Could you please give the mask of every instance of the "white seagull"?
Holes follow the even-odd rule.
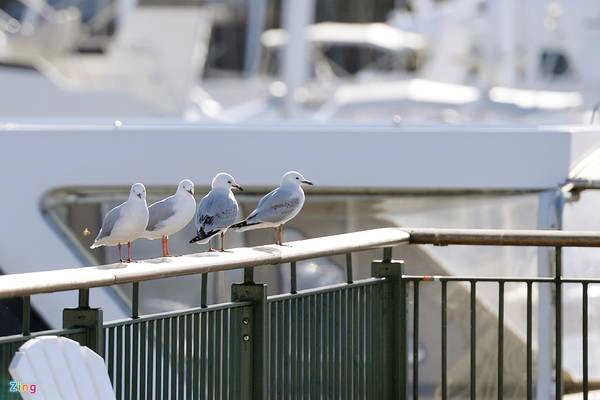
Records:
[[[276,245],[282,245],[282,226],[297,215],[302,208],[305,200],[305,195],[301,185],[304,184],[313,185],[313,183],[305,179],[299,172],[293,171],[289,171],[283,175],[280,186],[276,189],[264,196],[259,202],[256,209],[243,221],[231,226],[241,232],[248,230],[274,227],[276,234]]]
[[[216,175],[212,181],[211,186],[211,190],[199,203],[195,219],[196,229],[197,236],[190,240],[190,243],[209,243],[209,251],[213,250],[210,244],[210,239],[215,235],[220,234],[221,240],[221,251],[224,251],[224,235],[227,229],[236,221],[239,210],[238,204],[232,191],[232,188],[243,190],[236,182],[234,178],[229,174],[223,172]]]
[[[194,215],[196,208],[196,203],[194,197],[194,185],[192,181],[188,179],[184,179],[179,184],[175,194],[153,204],[148,208],[149,214],[149,220],[145,231],[143,237],[152,240],[162,238],[162,245],[163,257],[170,256],[169,247],[169,236],[174,234],[181,230],[190,222]]]
[[[118,246],[119,258],[122,263],[123,261],[121,250],[122,244],[127,243],[128,247],[128,262],[132,262],[131,251],[131,242],[136,239],[142,236],[148,223],[149,215],[146,199],[146,189],[142,183],[136,183],[131,186],[129,197],[127,201],[109,211],[106,215],[99,233],[94,242],[90,247],[91,249],[101,246]]]

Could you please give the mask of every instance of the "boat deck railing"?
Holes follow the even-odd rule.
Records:
[[[582,288],[582,342],[583,378],[580,388],[586,399],[589,388],[588,371],[588,288],[600,279],[567,279],[562,276],[562,247],[600,247],[600,233],[585,232],[509,230],[468,230],[383,228],[372,230],[291,242],[284,246],[267,246],[233,249],[223,253],[201,253],[166,259],[160,258],[141,262],[0,276],[0,298],[22,298],[22,334],[0,338],[0,379],[9,383],[8,364],[19,346],[32,337],[48,334],[67,336],[91,348],[103,356],[118,399],[283,399],[349,398],[356,399],[417,399],[419,394],[419,362],[410,362],[419,359],[419,328],[422,324],[419,288],[426,284],[439,285],[441,322],[439,332],[440,398],[445,399],[462,384],[471,399],[476,399],[478,378],[476,290],[479,283],[492,282],[498,286],[496,385],[497,398],[502,400],[506,366],[504,362],[505,346],[504,295],[507,282],[520,282],[526,285],[526,382],[523,398],[532,399],[537,386],[534,375],[533,340],[533,287],[540,284],[553,287],[554,334],[553,341],[554,395],[558,400],[564,392],[562,368],[562,288],[564,284],[579,284]],[[532,246],[548,248],[554,255],[553,275],[528,277],[441,276],[406,275],[403,261],[393,259],[393,246],[418,245]],[[139,285],[144,281],[201,273],[200,307],[149,315],[139,315]],[[448,379],[448,284],[457,281],[466,283],[469,294],[469,345],[468,382],[454,382]],[[63,329],[32,333],[30,329],[30,295],[78,289],[79,301],[78,307],[63,310]],[[297,290],[296,265],[298,261],[333,255],[346,255],[346,283],[301,291]],[[104,322],[101,309],[89,307],[90,288],[130,283],[132,287],[131,317],[120,321]],[[244,268],[244,282],[231,286],[231,303],[207,305],[208,273]],[[291,292],[268,297],[266,284],[254,282],[254,267],[288,268],[289,263]],[[358,280],[353,278],[352,253],[382,248],[382,258],[371,263],[371,278]]]

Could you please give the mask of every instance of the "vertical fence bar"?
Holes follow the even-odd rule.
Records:
[[[419,359],[418,355],[419,349],[419,281],[414,279],[413,284],[413,399],[418,400],[419,396]]]
[[[132,285],[132,297],[131,314],[133,319],[137,319],[139,316],[139,282],[133,282]]]
[[[191,399],[192,393],[192,381],[193,369],[192,365],[193,361],[193,355],[192,344],[193,340],[192,323],[193,318],[195,314],[189,314],[185,316],[185,358],[186,364],[185,371],[186,369],[185,390],[185,399]],[[229,340],[226,337],[225,340]]]
[[[202,309],[207,307],[208,277],[208,273],[205,273],[201,274],[201,305]]]
[[[132,378],[131,369],[132,366],[131,361],[131,332],[132,328],[131,324],[126,324],[124,327],[124,339],[125,343],[124,352],[124,373],[125,371],[124,380],[124,395],[125,399],[131,399],[131,376]]]
[[[503,400],[503,380],[504,342],[504,282],[500,281],[498,285],[498,347],[497,354],[498,360],[497,371],[498,376],[497,378],[498,384],[497,392],[498,400]]]
[[[276,373],[277,377],[278,393],[277,398],[284,398],[289,391],[285,384],[287,373],[287,362],[288,354],[287,331],[289,328],[289,319],[285,317],[288,315],[287,308],[287,300],[279,301],[276,315],[278,321],[277,330],[277,345],[278,365]],[[272,337],[270,341],[274,341]]]
[[[200,368],[200,357],[199,353],[200,347],[200,335],[204,334],[200,330],[200,313],[195,313],[193,316],[193,357],[192,355],[193,362],[192,371],[193,371],[191,384],[192,388],[192,398],[196,399],[200,398],[199,382]]]
[[[582,335],[583,333],[582,342],[583,370],[583,400],[588,400],[588,390],[589,392],[588,383],[588,283],[583,281],[582,306]]]
[[[215,317],[215,329],[214,352],[215,350],[214,364],[217,368],[214,368],[215,376],[214,378],[215,382],[215,398],[220,400],[221,392],[221,374],[222,370],[220,367],[220,360],[222,353],[221,347],[222,337],[222,310],[214,311]]]
[[[323,397],[328,399],[331,395],[331,388],[333,383],[329,375],[332,367],[330,355],[331,353],[331,340],[330,321],[332,317],[331,310],[332,305],[330,299],[330,293],[324,293],[323,298],[323,354],[322,354],[324,366],[323,377],[324,385],[322,389]]]
[[[170,335],[171,339],[170,352],[171,357],[170,364],[170,375],[171,379],[170,386],[171,399],[176,399],[177,397],[178,366],[177,360],[178,354],[178,350],[177,348],[179,332],[177,322],[178,324],[178,317],[170,317],[171,327],[171,331]]]
[[[200,314],[200,333],[198,334],[200,337],[200,350],[199,373],[200,382],[199,386],[200,394],[199,398],[203,399],[206,398],[206,392],[207,370],[209,369],[206,361],[207,359],[207,352],[208,330],[207,328],[208,312],[205,311]]]
[[[139,339],[140,347],[140,358],[139,362],[140,368],[140,387],[139,391],[140,395],[140,398],[144,399],[152,396],[146,396],[146,390],[147,368],[147,355],[146,351],[147,347],[147,333],[148,322],[142,322],[140,325],[140,341]]]
[[[555,397],[557,400],[561,400],[562,396],[562,247],[555,247],[555,274],[554,278],[555,284]]]
[[[82,308],[89,308],[89,288],[83,288],[85,289],[80,289],[78,293],[78,297],[79,307]]]
[[[138,396],[139,362],[139,324],[133,321],[132,326],[133,333],[132,348],[132,353],[133,353],[131,362],[132,364],[132,398],[136,400]]]
[[[21,331],[23,336],[27,336],[30,335],[30,313],[31,309],[30,296],[26,296],[22,297],[22,327]]]
[[[244,282],[247,283],[253,283],[254,281],[254,269],[252,268],[244,268]]]
[[[229,375],[231,366],[229,358],[231,341],[230,328],[231,320],[230,322],[231,309],[223,309],[223,332],[222,339],[223,337],[221,362],[222,368],[222,381],[223,391],[222,399],[229,399],[231,388],[229,385]]]
[[[352,253],[346,253],[346,279],[347,283],[352,283],[353,281],[353,274],[352,257]]]
[[[298,306],[299,298],[291,299],[291,312],[290,310],[291,323],[290,327],[291,333],[291,383],[291,400],[297,400],[299,397],[298,371],[300,359],[298,333],[299,308]]]
[[[372,266],[372,276],[385,279],[386,281],[383,286],[383,315],[381,327],[383,334],[382,342],[383,356],[383,378],[380,385],[384,392],[382,397],[386,399],[396,399],[405,400],[407,396],[407,332],[406,317],[407,313],[406,296],[406,282],[403,278],[404,262],[391,260],[392,248],[385,248],[383,261],[373,261]]]
[[[527,282],[527,390],[527,400],[533,400],[533,367],[532,344],[532,282]]]
[[[163,328],[164,320],[156,320],[156,356],[155,360],[156,364],[155,373],[156,388],[155,393],[156,399],[162,399],[163,391],[162,393],[163,374],[163,370],[162,366],[163,360],[163,348],[166,351],[164,344]]]
[[[284,367],[285,371],[284,378],[284,394],[288,394],[288,397],[291,390],[290,382],[291,364],[291,358],[290,356],[291,352],[290,343],[290,327],[291,323],[290,316],[291,309],[290,307],[293,300],[285,300],[283,304],[284,304],[284,337],[283,339],[284,343]]]
[[[148,349],[147,372],[147,384],[146,388],[147,398],[155,399],[153,390],[154,386],[153,382],[155,363],[155,339],[156,341],[160,340],[156,337],[155,328],[155,320],[150,320],[148,324]],[[156,359],[158,364],[158,356]]]
[[[363,336],[363,331],[361,330],[360,321],[361,310],[359,292],[360,294],[360,287],[359,287],[349,289],[352,294],[352,316],[353,320],[352,329],[352,358],[354,361],[352,367],[352,376],[353,380],[352,387],[352,399],[362,399],[363,397],[360,393],[360,370],[361,372],[360,363],[361,358],[360,349],[360,341]]]
[[[170,335],[170,318],[163,319],[164,344],[163,349],[163,375],[159,377],[162,381],[162,396],[165,400],[169,398],[169,373],[172,373],[172,365],[170,365],[169,356],[169,352],[173,350],[170,345],[171,344]]]
[[[178,374],[177,372],[178,380],[178,399],[184,399],[185,395],[184,389],[185,373],[185,360],[186,356],[185,345],[185,332],[186,334],[185,322],[186,316],[181,314],[178,318],[178,351],[177,350],[178,358]]]
[[[476,400],[476,281],[472,280],[474,281],[470,281],[470,351],[470,400]]]
[[[208,312],[208,350],[207,370],[208,374],[207,383],[207,390],[208,394],[206,398],[211,399],[215,398],[214,393],[214,388],[215,364],[215,353],[216,349],[215,342],[216,338],[215,329],[215,312]]]
[[[108,328],[108,352],[106,357],[108,366],[108,373],[113,387],[115,387],[114,364],[114,360],[115,356],[114,347],[115,334],[114,334],[116,327]]]
[[[443,280],[441,282],[441,388],[442,400],[446,400],[448,398],[447,393],[447,281]]]
[[[117,398],[122,398],[123,390],[123,334],[124,326],[116,326],[117,332],[116,353],[116,363],[117,361],[116,370],[116,374],[115,379],[116,383],[115,387]]]
[[[301,299],[303,310],[302,333],[301,332],[303,355],[303,361],[301,370],[302,376],[301,386],[304,399],[310,398],[310,363],[309,365],[310,357],[310,314],[309,297],[304,297]]]
[[[277,340],[279,339],[276,332],[277,326],[279,322],[275,316],[278,303],[274,302],[269,305],[268,309],[270,321],[269,328],[270,326],[270,342],[273,347],[276,348]],[[273,380],[275,372],[277,368],[276,361],[277,363],[277,351],[271,351],[270,353],[269,368],[271,381]],[[270,399],[277,399],[277,385],[272,382],[270,383]]]
[[[296,263],[297,262],[294,261],[290,262],[290,293],[295,294],[297,293],[297,272]]]
[[[343,288],[340,292],[341,307],[340,311],[341,317],[340,323],[341,327],[341,368],[342,373],[341,378],[341,391],[342,399],[348,399],[348,383],[350,372],[348,366],[348,355],[349,351],[348,338],[349,335],[347,301],[347,290]]]

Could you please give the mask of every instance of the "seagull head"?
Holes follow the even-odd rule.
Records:
[[[190,194],[190,195],[194,195],[194,184],[191,180],[187,179],[183,179],[179,184],[177,190],[178,193],[184,193],[186,192]]]
[[[131,199],[134,195],[135,196],[140,199],[146,199],[146,191],[145,186],[141,183],[136,183],[132,185],[130,192],[130,197]]]
[[[289,171],[282,176],[281,182],[281,186],[301,186],[302,184],[313,185],[311,181],[305,179],[302,174],[296,171]]]
[[[227,173],[221,172],[216,175],[213,180],[211,186],[213,189],[218,188],[225,188],[229,189],[234,188],[240,190],[244,189],[236,183],[235,179],[231,175]]]

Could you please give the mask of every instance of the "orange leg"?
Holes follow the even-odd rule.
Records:
[[[122,247],[121,243],[118,243],[118,250],[119,258],[120,262],[123,262],[122,253]]]
[[[224,232],[221,232],[220,235],[221,244],[221,248],[220,251],[222,252],[226,251],[224,249]]]
[[[169,239],[167,235],[163,235],[162,240],[162,245],[163,257],[167,257],[171,256],[170,252],[169,251]]]
[[[276,228],[275,226],[275,244],[280,245],[282,245],[281,234],[281,226],[277,226]]]
[[[132,257],[132,253],[131,244],[130,240],[127,244],[128,248],[128,257],[127,261],[129,262],[133,262]]]

